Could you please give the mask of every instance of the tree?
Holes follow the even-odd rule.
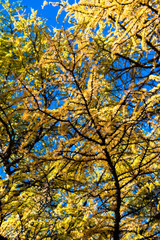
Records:
[[[159,59],[160,55],[159,32],[160,27],[159,18],[160,5],[158,1],[123,1],[94,2],[82,1],[71,5],[67,2],[54,3],[60,6],[60,11],[65,10],[72,26],[68,29],[55,29],[51,35],[43,23],[33,11],[30,20],[19,14],[11,18],[14,33],[4,31],[7,27],[3,27],[4,35],[9,47],[0,49],[5,63],[1,76],[2,82],[1,95],[5,97],[1,101],[1,160],[5,171],[8,175],[5,179],[1,179],[3,190],[1,196],[1,231],[3,235],[12,239],[106,239],[110,240],[129,239],[158,239],[160,235],[159,226],[159,207],[160,183],[159,179],[160,129],[160,79],[159,75],[160,67]],[[5,40],[3,36],[1,43]]]

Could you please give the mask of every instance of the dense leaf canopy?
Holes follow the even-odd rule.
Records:
[[[57,29],[49,30],[44,21],[37,16],[37,12],[32,10],[30,16],[26,17],[21,6],[18,2],[11,4],[7,0],[1,3],[0,32],[0,157],[2,175],[0,179],[0,235],[9,239],[91,240],[120,240],[137,239],[158,240],[160,236],[160,177],[160,47],[160,7],[159,0],[88,0],[81,0],[77,3],[69,4],[67,0],[59,3],[49,3],[44,0],[44,7],[48,4],[59,7],[59,15],[63,9],[66,13],[66,21],[70,21],[70,27],[66,29]]]

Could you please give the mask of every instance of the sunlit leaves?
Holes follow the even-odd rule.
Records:
[[[159,65],[159,5],[157,1],[129,1],[123,1],[91,2],[82,1],[72,4],[64,1],[52,4],[60,6],[60,11],[65,10],[72,26],[68,29],[54,29],[52,33],[47,30],[44,22],[37,16],[37,12],[33,10],[28,18],[18,11],[15,16],[15,9],[5,4],[5,8],[9,8],[9,13],[12,28],[2,24],[0,43],[1,66],[0,75],[1,80],[0,95],[0,157],[3,168],[4,175],[1,181],[1,205],[0,209],[1,223],[0,230],[3,235],[9,238],[32,239],[82,239],[86,240],[101,239],[158,239],[159,209],[159,161],[160,147],[159,142],[160,120],[159,116],[160,104]],[[44,6],[49,3],[45,1]]]

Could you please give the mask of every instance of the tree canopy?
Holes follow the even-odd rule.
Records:
[[[130,239],[158,240],[160,236],[160,177],[160,84],[160,7],[159,0],[83,0],[70,4],[67,0],[55,3],[44,1],[44,7],[48,4],[59,7],[58,17],[62,10],[66,12],[65,20],[71,24],[68,29],[49,29],[44,20],[37,16],[37,12],[33,10],[27,18],[21,3],[16,2],[11,4],[8,0],[1,2],[0,30],[0,157],[2,175],[0,179],[0,235],[7,239],[91,240],[125,240]]]

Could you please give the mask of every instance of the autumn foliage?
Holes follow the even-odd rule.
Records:
[[[29,239],[70,240],[140,240],[158,240],[160,236],[160,132],[160,0],[107,0],[91,1],[81,0],[77,3],[69,4],[67,0],[55,3],[45,1],[43,7],[48,4],[59,7],[59,15],[63,9],[66,13],[65,21],[69,21],[70,25],[68,29],[48,29],[45,22],[37,16],[37,12],[33,10],[29,17],[25,16],[19,3],[10,4],[7,0],[2,4],[0,22],[0,160],[2,165],[0,183],[0,234],[8,239],[25,240]]]

